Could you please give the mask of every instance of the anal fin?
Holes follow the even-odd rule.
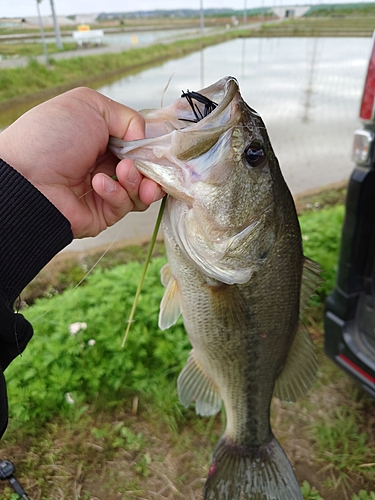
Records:
[[[301,288],[300,305],[300,324],[287,359],[283,369],[275,384],[274,395],[280,399],[286,401],[295,401],[309,390],[313,384],[317,373],[317,360],[314,345],[306,328],[301,321],[302,315],[308,303],[310,298],[315,292],[318,285],[322,280],[320,273],[321,271],[319,264],[305,257]]]
[[[310,259],[305,257],[303,268],[302,281],[301,287],[300,302],[300,317],[301,317],[309,302],[312,295],[314,295],[319,284],[324,281],[321,275],[322,270],[319,264],[314,261]]]
[[[185,366],[181,372],[178,379],[178,393],[180,401],[185,407],[189,406],[194,401],[196,405],[196,413],[203,416],[207,416],[214,415],[220,411],[222,403],[221,397],[218,388],[206,373],[194,354],[194,350],[192,350]]]

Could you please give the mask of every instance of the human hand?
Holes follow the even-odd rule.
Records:
[[[115,223],[132,210],[139,211],[145,210],[151,203],[161,198],[164,194],[160,187],[154,182],[142,176],[136,169],[132,161],[128,159],[119,160],[106,149],[110,135],[128,140],[140,139],[144,137],[144,122],[142,117],[135,111],[114,101],[95,91],[88,88],[77,88],[54,98],[28,111],[0,134],[0,157],[17,170],[48,198],[70,222],[74,237],[94,236]],[[117,175],[118,183],[110,178]]]

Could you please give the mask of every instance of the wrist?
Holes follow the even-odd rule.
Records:
[[[0,247],[0,285],[10,304],[11,304],[22,290],[48,262],[56,254],[72,241],[72,236],[69,221],[32,185],[14,169],[5,162],[0,160],[0,214],[0,235],[2,243]]]

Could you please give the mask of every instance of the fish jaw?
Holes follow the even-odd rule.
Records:
[[[190,106],[185,98],[180,98],[170,106],[157,110],[146,110],[142,112],[146,123],[146,139],[127,142],[117,138],[110,137],[109,148],[118,158],[131,158],[134,162],[136,167],[142,174],[160,184],[165,191],[175,198],[191,204],[193,195],[192,190],[192,184],[203,177],[209,177],[212,162],[208,163],[205,159],[198,161],[215,146],[221,140],[222,136],[236,124],[241,116],[238,110],[238,102],[240,98],[237,81],[231,77],[227,77],[199,92],[210,99],[220,100],[218,106],[208,115],[197,123],[193,123],[194,116]]]

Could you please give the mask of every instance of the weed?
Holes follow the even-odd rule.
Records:
[[[370,492],[368,492],[364,490],[360,490],[358,494],[359,495],[354,494],[351,500],[375,500],[375,493],[374,491]]]
[[[337,473],[334,477],[335,488],[342,482],[347,483],[347,474],[350,472],[360,473],[366,478],[373,481],[375,477],[375,465],[371,463],[373,453],[369,437],[366,432],[360,431],[361,418],[360,413],[353,408],[346,406],[338,406],[324,416],[320,422],[316,422],[314,426],[314,433],[316,442],[317,460],[326,464],[326,469],[333,468]],[[365,463],[369,467],[364,467]]]
[[[148,467],[151,463],[152,461],[151,457],[149,453],[145,453],[141,458],[141,459],[137,461],[135,465],[133,466],[133,470],[144,478],[149,476],[150,472],[149,473]]]
[[[319,492],[306,481],[304,481],[301,487],[301,489],[304,500],[324,500],[319,494]]]
[[[158,310],[163,291],[159,277],[159,269],[165,261],[159,258],[151,263],[145,285],[145,293],[141,296],[134,325],[124,349],[120,347],[127,315],[130,309],[141,270],[141,264],[132,263],[109,270],[99,269],[88,277],[86,287],[63,293],[64,300],[55,307],[61,298],[40,299],[24,313],[34,322],[35,335],[26,352],[11,365],[7,371],[11,414],[20,424],[37,418],[41,423],[58,411],[65,416],[72,415],[87,404],[97,400],[103,406],[112,401],[122,401],[126,392],[151,393],[158,387],[165,393],[170,390],[169,380],[175,382],[177,374],[185,363],[190,347],[186,333],[180,321],[175,327],[163,332],[157,326]],[[74,333],[69,333],[69,325],[83,322],[88,326]],[[32,320],[52,307],[51,311],[39,321]]]
[[[318,297],[313,299],[313,305],[324,301],[328,294],[334,288],[337,269],[338,255],[341,236],[341,232],[344,215],[344,205],[339,205],[317,211],[305,212],[299,217],[303,238],[303,243],[305,255],[320,264],[323,270],[324,281],[318,289]]]

